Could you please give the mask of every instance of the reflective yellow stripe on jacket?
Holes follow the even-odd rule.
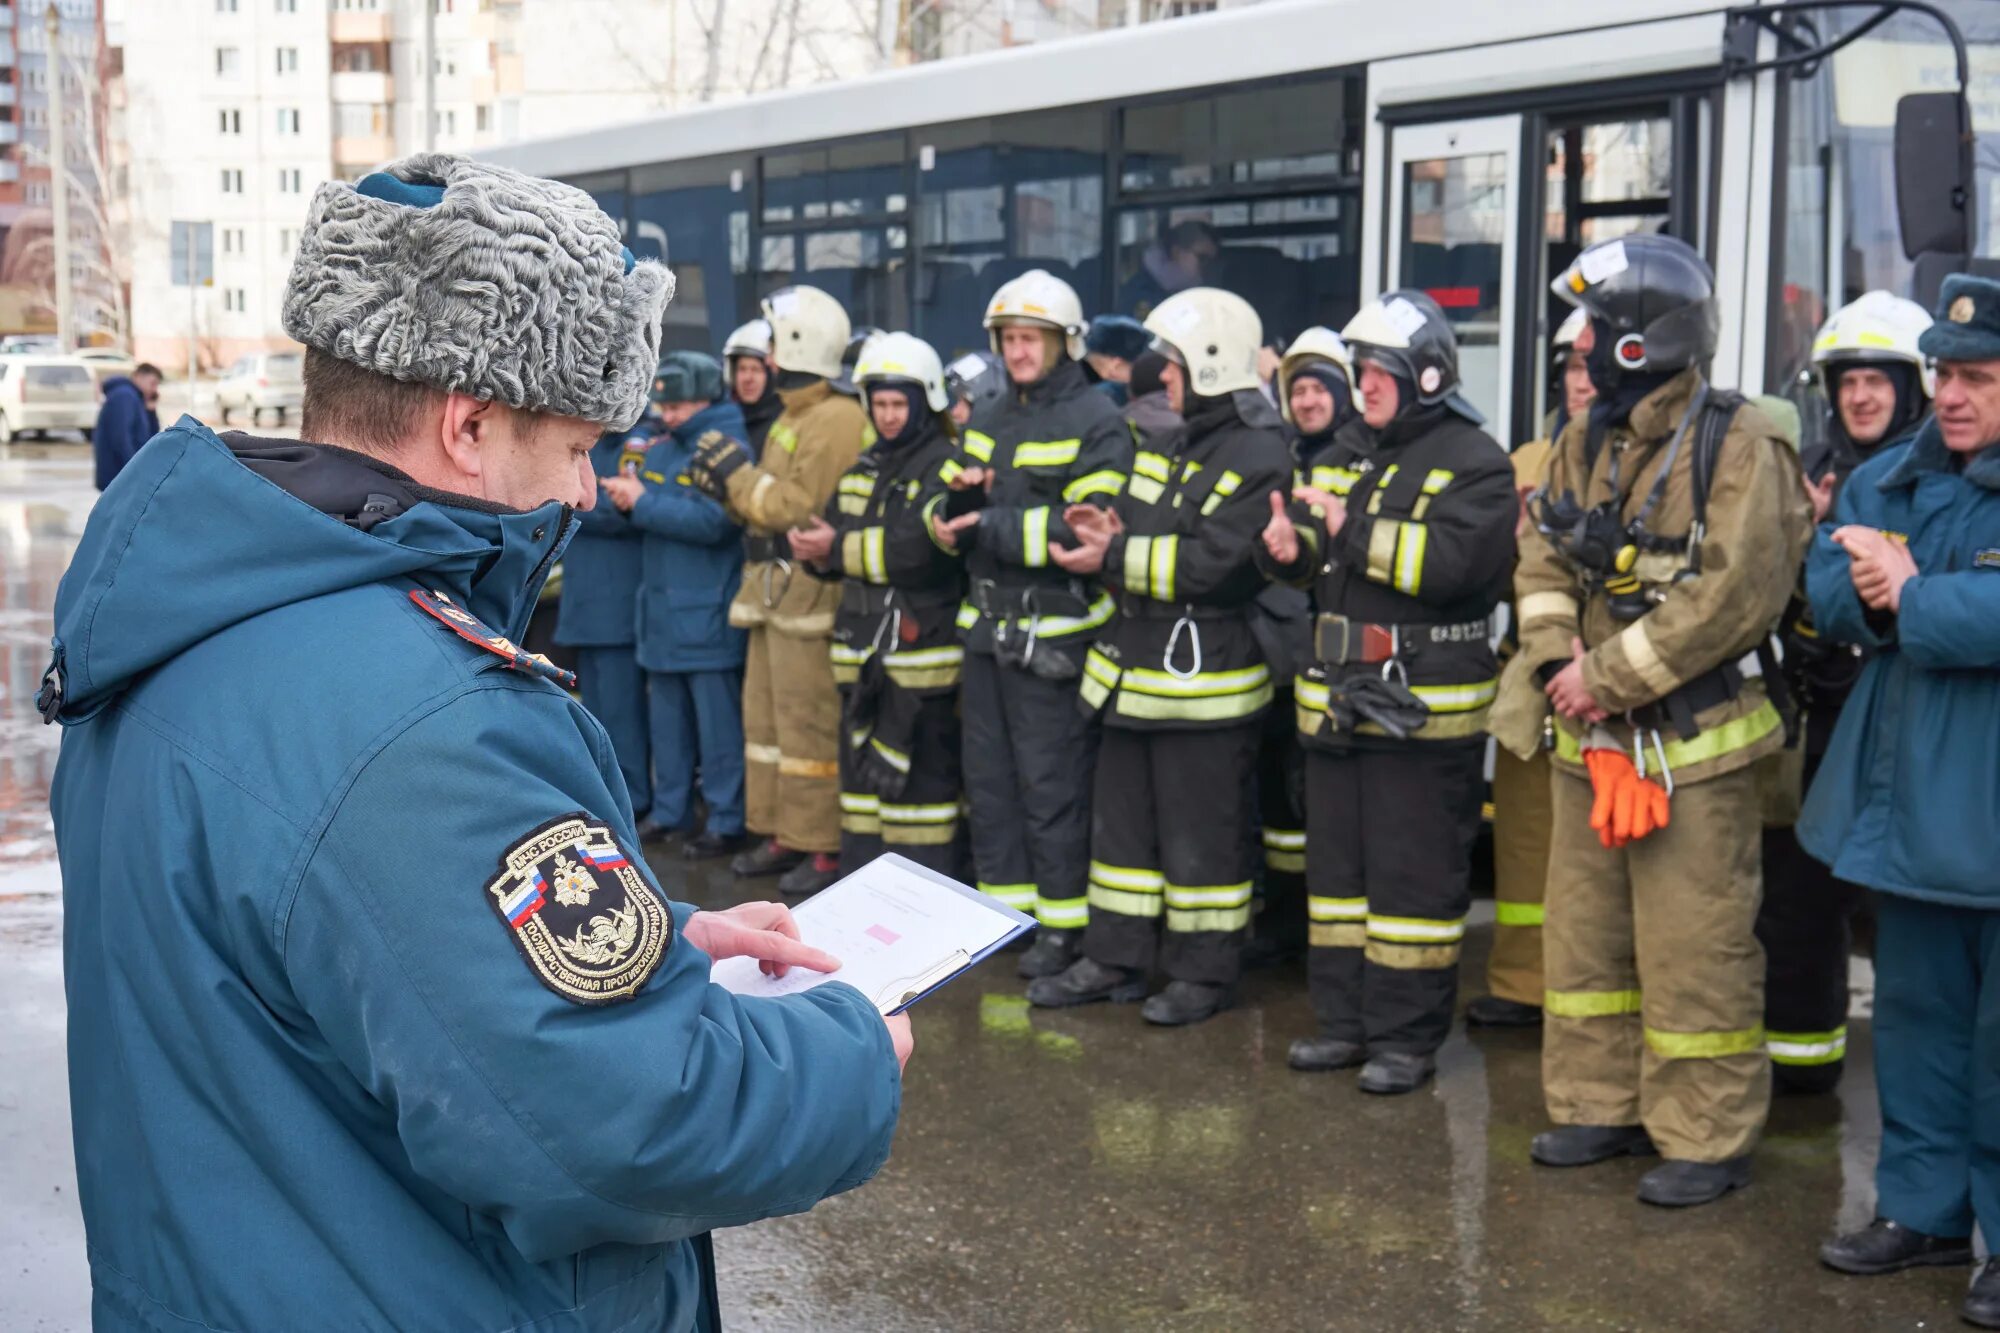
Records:
[[[1116,694],[1114,710],[1118,715],[1146,721],[1225,721],[1251,716],[1269,704],[1274,694],[1269,669],[1264,664],[1232,670],[1197,673],[1184,679],[1165,671],[1142,668],[1121,668],[1094,646],[1086,657],[1080,695],[1092,709],[1101,708]]]

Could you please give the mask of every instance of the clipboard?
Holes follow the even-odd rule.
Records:
[[[769,998],[798,993],[832,981],[857,986],[885,1016],[902,1012],[1037,927],[1034,919],[971,887],[899,855],[888,852],[801,904],[793,913],[805,942],[833,953],[848,966],[827,975],[795,967],[786,978],[765,978],[752,959],[727,959],[713,965],[711,980],[740,995]],[[943,937],[936,952],[930,950],[933,935]]]

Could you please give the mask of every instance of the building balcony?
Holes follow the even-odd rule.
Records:
[[[393,76],[385,72],[357,72],[333,72],[330,81],[331,100],[337,103],[387,104],[394,101],[394,89]]]
[[[398,155],[393,135],[383,133],[367,135],[336,135],[332,141],[333,159],[337,164],[365,164],[371,166],[390,160]]]
[[[0,107],[10,107],[18,105],[19,96],[17,84],[10,82],[0,83]]]
[[[18,122],[8,121],[0,121],[0,145],[11,145],[20,142],[20,126]]]
[[[11,158],[0,158],[0,183],[18,183],[21,177],[20,164]]]
[[[380,43],[392,41],[394,35],[394,17],[390,11],[336,11],[330,14],[329,37],[332,43]]]

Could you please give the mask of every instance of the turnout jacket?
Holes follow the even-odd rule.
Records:
[[[1042,648],[1079,653],[1091,634],[1110,620],[1114,605],[1109,595],[1062,570],[1049,559],[1049,543],[1072,544],[1072,535],[1062,518],[1063,509],[1074,503],[1110,504],[1123,488],[1133,457],[1132,433],[1117,407],[1094,389],[1080,364],[1064,359],[1043,379],[1024,388],[1012,385],[980,429],[967,429],[962,447],[968,461],[991,470],[992,485],[980,521],[970,529],[966,566],[972,586],[957,621],[970,651],[994,654],[996,631],[1033,641]]]
[[[1851,475],[1812,544],[1806,576],[1815,622],[1831,639],[1864,646],[1872,655],[1838,721],[1797,827],[1800,844],[1844,880],[1908,897],[1964,907],[2000,909],[2000,767],[1993,758],[1993,737],[2000,732],[2000,448],[1990,446],[1962,460],[1947,450],[1934,421],[1925,423],[1912,442],[1882,451]],[[1853,590],[1848,554],[1831,540],[1832,532],[1849,523],[1876,528],[1904,539],[1918,571],[1903,587],[1898,613],[1868,611]]]
[[[729,624],[739,628],[768,627],[777,632],[799,638],[827,637],[832,631],[838,588],[834,584],[798,573],[784,535],[824,508],[833,494],[837,481],[861,453],[866,422],[860,404],[822,380],[797,389],[779,391],[786,410],[770,427],[759,462],[739,468],[727,481],[727,507],[731,516],[745,525],[745,560],[740,587],[729,609]]]
[[[1521,648],[1507,668],[1491,731],[1521,758],[1530,757],[1553,713],[1543,692],[1543,670],[1571,661],[1573,637],[1585,645],[1584,681],[1598,704],[1613,715],[1604,728],[1619,746],[1632,747],[1636,729],[1622,715],[1654,704],[1718,671],[1733,677],[1738,661],[1765,644],[1780,619],[1812,527],[1796,454],[1771,419],[1752,402],[1737,405],[1716,456],[1699,553],[1641,552],[1633,570],[1653,608],[1632,622],[1614,617],[1607,593],[1535,525],[1524,532],[1515,580]],[[1660,539],[1686,538],[1693,524],[1694,425],[1678,451],[1669,450],[1703,378],[1692,368],[1655,389],[1634,407],[1627,423],[1609,428],[1594,460],[1588,458],[1588,416],[1573,417],[1555,443],[1544,486],[1551,496],[1572,490],[1585,508],[1615,498],[1623,522],[1637,517],[1672,452],[1671,472],[1646,527]],[[1760,676],[1744,674],[1734,692],[1695,709],[1692,739],[1663,723],[1658,729],[1666,763],[1678,785],[1736,771],[1784,745],[1784,723]],[[1553,717],[1556,764],[1582,775],[1581,749],[1588,729],[1580,722]],[[1650,726],[1643,728],[1649,769],[1656,757]],[[1615,497],[1611,481],[1615,460],[1621,480]]]
[[[1271,672],[1249,616],[1266,583],[1252,560],[1269,514],[1269,494],[1289,487],[1290,460],[1275,411],[1259,393],[1245,392],[1202,404],[1162,452],[1140,451],[1115,510],[1125,527],[1105,553],[1104,580],[1118,590],[1118,617],[1087,654],[1079,699],[1088,711],[1102,710],[1106,726],[1180,730],[1236,725],[1258,716],[1273,698]]]
[[[518,644],[544,578],[577,525],[568,505],[517,511],[423,487],[374,458],[327,446],[216,435],[185,416],[138,455],[98,501],[58,592],[45,712],[66,728],[51,795],[62,872],[71,1108],[97,1330],[442,1330],[589,1333],[693,1327],[703,1281],[694,1236],[805,1207],[868,1178],[886,1157],[901,1092],[889,1036],[870,999],[837,981],[783,1000],[741,998],[709,983],[710,959],[681,933],[694,908],[670,901],[640,855],[628,797],[605,729]]]
[[[1293,685],[1298,725],[1306,744],[1332,749],[1379,748],[1418,741],[1479,743],[1497,687],[1497,669],[1490,641],[1493,608],[1504,598],[1515,550],[1517,502],[1509,457],[1484,431],[1445,407],[1435,407],[1400,418],[1378,433],[1356,418],[1335,431],[1333,443],[1300,463],[1305,481],[1342,499],[1347,513],[1338,533],[1329,538],[1323,517],[1294,506],[1301,556],[1289,567],[1278,565],[1259,543],[1259,562],[1270,576],[1311,588],[1315,614],[1311,664]],[[1403,682],[1429,712],[1406,740],[1397,741],[1373,721],[1359,720],[1350,731],[1338,727],[1328,707],[1341,683],[1371,675]]]

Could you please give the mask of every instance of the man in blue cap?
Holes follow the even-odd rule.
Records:
[[[603,430],[638,418],[650,384],[672,277],[622,250],[618,226],[577,189],[445,154],[421,154],[316,191],[283,304],[285,331],[306,345],[301,442],[215,435],[187,416],[141,451],[100,498],[60,588],[39,711],[67,728],[51,795],[63,875],[70,1098],[97,1329],[685,1330],[719,1327],[706,1232],[809,1206],[868,1179],[888,1155],[908,1027],[838,980],[784,999],[742,999],[708,982],[712,960],[735,955],[831,971],[775,903],[707,913],[670,901],[639,855],[631,807],[605,729],[565,691],[568,674],[517,647],[543,582],[599,490],[589,452]]]
[[[1125,315],[1107,314],[1091,319],[1085,335],[1085,365],[1096,382],[1095,387],[1122,408],[1129,402],[1133,365],[1152,345],[1152,336],[1138,320]]]
[[[1877,890],[1875,1056],[1883,1132],[1877,1169],[1878,1215],[1868,1226],[1822,1245],[1821,1261],[1842,1272],[1867,1275],[1972,1262],[1972,1226],[2000,1238],[2000,877],[2000,772],[1993,760],[1993,738],[2000,733],[2000,448],[2000,282],[1967,274],[1945,279],[1934,323],[1919,339],[1919,350],[1936,361],[1935,413],[1910,442],[1879,452],[1850,475],[1814,542],[1807,565],[1807,587],[1818,632],[1874,653],[1842,712],[1798,825],[1798,841],[1842,880]],[[1988,1261],[1963,1300],[1962,1316],[1977,1327],[2000,1328],[2000,1257]]]

